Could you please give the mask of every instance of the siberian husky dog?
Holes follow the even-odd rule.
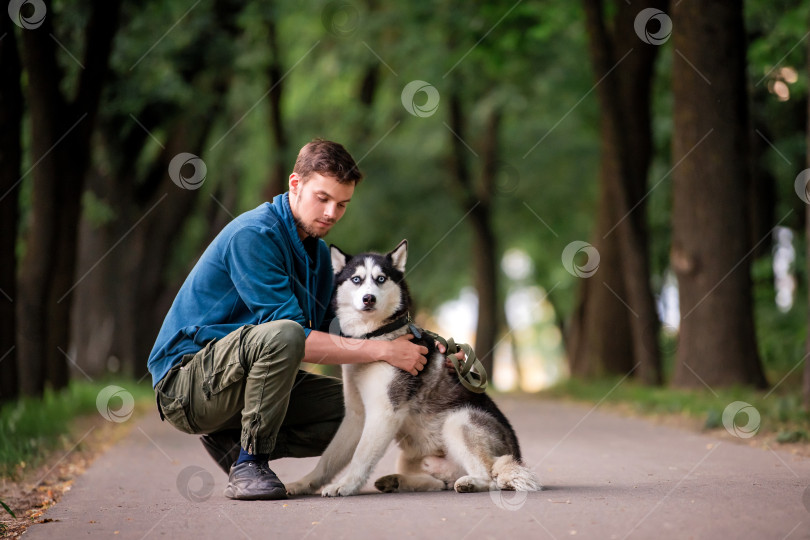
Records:
[[[336,434],[313,471],[299,481],[286,485],[289,495],[311,494],[320,489],[322,496],[346,496],[356,494],[364,485],[391,442],[396,440],[402,451],[398,464],[398,474],[384,476],[375,482],[375,487],[384,492],[436,491],[454,488],[458,492],[475,492],[497,490],[535,491],[543,489],[536,475],[522,463],[517,437],[509,422],[487,395],[470,391],[460,384],[456,373],[446,368],[444,355],[438,352],[432,339],[411,325],[409,314],[411,300],[404,276],[408,243],[404,239],[394,250],[384,255],[369,253],[351,256],[332,246],[331,255],[336,282],[333,304],[342,335],[353,338],[392,340],[410,332],[430,351],[424,370],[415,376],[381,361],[368,364],[342,365],[346,415]],[[335,481],[335,476],[348,465],[346,471]]]

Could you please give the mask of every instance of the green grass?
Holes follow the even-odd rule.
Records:
[[[52,451],[64,445],[74,419],[87,415],[101,415],[97,408],[96,402],[100,392],[109,385],[116,385],[123,388],[131,394],[136,402],[147,399],[152,400],[154,395],[149,383],[137,384],[133,381],[108,381],[91,383],[74,381],[66,388],[57,392],[47,390],[41,398],[22,398],[16,401],[4,404],[0,409],[0,477],[8,477],[14,475],[18,465],[24,463],[26,467],[36,466]],[[122,407],[124,401],[119,397],[114,397],[109,400],[109,410],[116,411]]]
[[[631,380],[621,381],[620,377],[587,381],[572,379],[567,380],[541,394],[552,398],[566,398],[593,403],[603,402],[628,408],[635,413],[645,415],[681,415],[700,420],[705,429],[723,428],[723,414],[726,408],[735,401],[745,402],[753,406],[760,415],[759,433],[774,433],[779,442],[810,442],[810,415],[803,411],[800,392],[796,388],[786,387],[772,393],[740,387],[714,390],[702,389],[687,390],[662,387],[648,387]],[[733,417],[737,426],[745,425],[748,421],[747,414],[742,412]]]

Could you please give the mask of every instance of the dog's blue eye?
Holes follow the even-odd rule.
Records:
[[[362,281],[360,277],[359,276],[355,276],[351,278],[352,283],[357,284],[358,284]]]
[[[376,281],[381,284],[385,282],[386,281],[386,277],[381,275],[376,278]]]

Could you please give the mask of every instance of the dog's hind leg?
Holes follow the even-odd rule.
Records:
[[[350,382],[346,381],[344,395],[346,407],[345,416],[336,433],[315,468],[309,474],[297,481],[286,486],[288,495],[301,495],[312,494],[334,478],[350,461],[362,434],[365,414],[362,403],[356,390]]]
[[[434,457],[408,456],[403,452],[399,458],[397,470],[398,474],[384,476],[375,481],[375,487],[382,492],[406,492],[439,491],[449,488],[447,482],[428,473],[424,465],[425,461]]]
[[[443,431],[448,452],[448,457],[460,464],[466,469],[467,475],[459,478],[455,483],[454,487],[457,492],[472,492],[502,490],[525,491],[537,491],[543,489],[539,479],[533,471],[525,466],[511,454],[502,455],[502,444],[487,426],[472,421],[468,411],[459,411],[450,415],[445,421]]]
[[[498,490],[498,486],[492,477],[490,472],[494,461],[489,454],[486,442],[487,434],[473,424],[467,410],[460,410],[448,416],[443,426],[443,434],[448,453],[448,457],[463,467],[467,474],[457,479],[453,488],[458,492],[477,492]]]
[[[543,489],[538,476],[530,469],[516,460],[510,455],[504,455],[497,458],[492,468],[492,475],[496,482],[499,489],[503,490],[520,491],[538,491]]]

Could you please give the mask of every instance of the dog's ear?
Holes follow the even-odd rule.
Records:
[[[407,239],[403,239],[394,250],[387,254],[396,269],[404,273],[407,259]]]
[[[330,249],[331,261],[333,269],[334,274],[338,274],[345,267],[347,260],[351,257],[342,251],[335,245],[330,245]]]

